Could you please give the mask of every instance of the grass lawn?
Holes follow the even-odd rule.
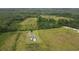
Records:
[[[37,23],[37,18],[28,18],[23,21],[19,23],[19,27],[20,25],[19,29],[21,30],[32,29],[33,28],[34,29],[38,28]]]
[[[43,43],[44,41],[46,45],[49,49],[50,50],[79,50],[79,42],[78,44],[79,40],[79,33],[77,33],[74,31],[69,29],[63,28],[56,28],[54,29],[50,29],[42,30],[38,30],[39,36],[42,41],[43,39]],[[46,50],[46,49],[45,48],[45,50]]]
[[[0,35],[0,50],[9,51],[13,50],[13,47],[15,43],[17,35],[17,32],[7,32]]]
[[[36,36],[37,40],[34,42],[30,40],[28,33],[28,31],[24,31],[10,32],[4,33],[0,35],[0,50],[9,51],[29,51],[27,50],[36,51],[62,51],[65,50],[65,51],[69,50],[67,51],[71,50],[69,51],[75,50],[79,50],[79,42],[78,44],[79,40],[79,33],[76,32],[72,30],[65,28],[61,27],[61,28],[45,29],[41,30],[34,30],[33,32]]]

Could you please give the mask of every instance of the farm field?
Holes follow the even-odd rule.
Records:
[[[30,40],[28,35],[28,31],[23,31],[13,32],[3,33],[0,37],[1,40],[2,38],[2,42],[0,41],[1,42],[0,45],[0,50],[1,50],[5,51],[3,50],[8,51],[50,51],[61,50],[59,51],[67,50],[71,50],[69,51],[74,50],[79,50],[79,42],[78,44],[79,38],[79,33],[75,32],[75,31],[64,28],[56,28],[54,29],[39,30],[36,30],[32,32],[37,36],[37,40],[38,41],[34,42]],[[5,34],[5,38],[4,36]]]
[[[14,8],[16,9],[0,9],[0,51],[79,51],[79,16],[78,12],[79,13],[78,9],[44,9],[40,8],[36,9],[20,9]],[[59,12],[60,11],[62,12]]]

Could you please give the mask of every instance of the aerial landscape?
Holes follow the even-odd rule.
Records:
[[[77,8],[0,8],[0,51],[79,51],[79,9]]]

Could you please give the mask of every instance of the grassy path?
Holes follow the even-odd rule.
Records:
[[[37,31],[32,32],[36,35],[37,39],[35,42],[31,41],[29,37],[29,35],[27,31],[21,31],[18,39],[16,43],[16,51],[28,51],[28,50],[32,51],[36,51],[43,50],[47,49],[47,47],[43,41],[44,40],[41,40]]]
[[[15,32],[14,34],[10,35],[9,34],[7,38],[5,35],[5,38],[3,34],[3,36],[5,39],[3,44],[0,48],[0,50],[7,51],[25,51],[29,50],[34,51],[39,50],[43,50],[44,47],[45,49],[45,45],[42,40],[40,40],[39,36],[37,31],[32,32],[36,35],[37,39],[37,41],[35,42],[31,41],[29,37],[29,33],[28,35],[29,32],[25,31],[18,31],[17,33]]]
[[[37,38],[37,45],[39,45],[39,49],[35,49],[38,51],[40,50],[41,51],[45,50],[49,50],[48,45],[45,40],[41,39],[40,35],[39,34],[39,30],[37,30],[33,32],[36,36]]]
[[[36,50],[36,48],[35,47],[37,43],[34,42],[30,40],[29,35],[27,31],[22,31],[21,30],[20,35],[16,43],[16,51],[23,51],[32,50]]]
[[[13,49],[15,52],[16,48],[17,42],[21,34],[19,31],[17,36],[16,39],[16,40],[13,46]]]
[[[25,51],[26,49],[26,42],[27,36],[25,31],[22,31],[21,34],[18,39],[16,43],[16,50],[19,51]]]

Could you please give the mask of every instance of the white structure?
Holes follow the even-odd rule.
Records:
[[[28,34],[30,39],[31,40],[35,42],[37,39],[35,35],[34,35],[30,30]]]
[[[33,34],[30,39],[35,42],[37,40],[34,34]]]

